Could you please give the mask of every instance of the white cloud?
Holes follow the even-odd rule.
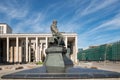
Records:
[[[104,22],[98,26],[92,29],[88,32],[87,33],[90,34],[91,32],[93,34],[97,33],[97,32],[101,32],[101,31],[107,31],[107,30],[116,30],[116,29],[120,29],[120,16],[118,16],[119,14],[118,14],[112,19],[105,22]],[[116,16],[117,16],[117,17]]]
[[[19,23],[14,26],[16,26],[13,31],[15,32],[13,33],[50,33],[50,28],[51,22],[49,22],[45,21],[45,20],[47,16],[45,15],[48,15],[43,12],[45,11],[40,11],[42,12],[35,12],[31,13],[32,15],[31,17],[31,15],[26,18],[25,18]]]
[[[104,7],[110,6],[117,1],[119,0],[103,0],[99,1],[95,0],[92,0],[90,4],[88,6],[81,14],[82,15],[86,15],[92,13],[93,13],[100,10],[101,9],[106,8]]]
[[[5,1],[7,2],[0,5],[0,12],[5,14],[6,16],[6,18],[13,19],[14,18],[18,19],[26,17],[26,16],[28,13],[28,6],[27,8],[28,3],[24,2],[24,4],[18,4],[20,3],[14,0],[10,1]]]

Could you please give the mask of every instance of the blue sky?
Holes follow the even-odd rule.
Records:
[[[91,45],[97,45],[101,44],[114,42],[120,40],[120,0],[0,0],[0,23],[6,23],[12,27],[13,31],[13,33],[50,33],[50,26],[53,20],[56,19],[58,22],[58,27],[59,31],[66,32],[76,32],[78,35],[78,47],[81,48],[86,48]]]

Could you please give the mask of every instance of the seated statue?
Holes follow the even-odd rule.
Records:
[[[61,46],[65,46],[64,39],[63,35],[58,31],[57,26],[57,22],[58,21],[54,20],[51,26],[51,28],[52,36],[54,37],[50,38],[49,43],[53,45],[53,44],[56,45]]]
[[[46,67],[46,72],[51,73],[61,73],[65,72],[67,68],[73,67],[73,62],[69,59],[70,58],[66,56],[67,49],[66,49],[64,41],[64,36],[58,31],[57,26],[57,21],[56,20],[54,21],[53,22],[50,28],[51,28],[52,36],[53,37],[49,38],[48,43],[48,47],[45,51],[47,55],[46,54],[46,58],[44,62],[44,66]],[[69,51],[68,53],[70,53]]]

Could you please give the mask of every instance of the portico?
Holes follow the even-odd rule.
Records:
[[[1,49],[1,53],[0,54],[4,55],[0,57],[4,60],[1,60],[0,62],[16,63],[31,62],[35,62],[44,61],[44,60],[46,56],[45,50],[48,46],[48,39],[53,35],[49,34],[0,34],[0,40],[2,44],[0,45]],[[70,34],[65,33],[63,34],[65,37],[65,45],[66,43],[65,47],[68,47],[68,44],[71,50],[71,54],[70,56],[73,61],[76,62],[77,60],[76,55],[77,57],[77,46],[76,42],[77,36],[75,33],[68,33]]]
[[[39,62],[39,61],[43,62],[46,56],[45,50],[46,50],[49,45],[48,46],[48,41],[51,36],[52,38],[52,34],[48,33],[44,34],[18,34],[14,33],[13,35],[12,30],[7,24],[4,24],[0,23],[0,63],[22,63],[35,62]],[[72,60],[72,61],[76,63],[77,61],[77,34],[75,33],[61,33],[64,37],[65,47],[70,50],[70,54],[69,55]]]

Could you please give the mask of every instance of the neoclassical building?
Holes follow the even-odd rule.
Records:
[[[13,35],[12,30],[7,24],[1,23],[0,24],[0,63],[22,63],[35,62],[44,61],[44,60],[46,56],[45,50],[48,46],[48,39],[53,35],[51,34],[21,34],[23,33],[19,34],[14,34]],[[65,41],[65,45],[66,43],[65,47],[66,47],[69,52],[70,50],[70,54],[68,53],[70,58],[71,58],[74,63],[78,62],[77,61],[77,50],[78,52],[77,43],[77,34],[75,33],[61,33],[64,35]]]

